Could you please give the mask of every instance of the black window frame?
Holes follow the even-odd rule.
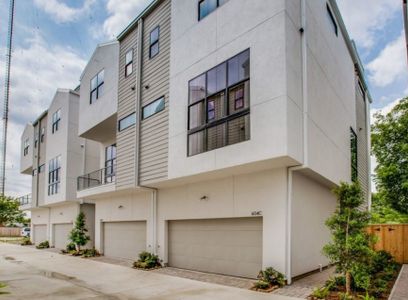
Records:
[[[145,120],[165,110],[165,105],[166,107],[165,100],[165,96],[162,96],[160,97],[146,105],[142,108],[142,120]],[[156,102],[160,102],[158,101],[163,101],[163,106],[159,108],[161,109],[153,112],[153,113],[146,116],[145,114],[145,110],[149,107],[156,103]]]
[[[133,72],[133,61],[134,53],[133,48],[127,51],[125,55],[125,77],[126,77],[130,76]],[[128,63],[127,58],[128,53],[131,53],[131,59]],[[130,73],[129,71],[128,73],[128,67],[132,65]]]
[[[53,134],[59,130],[59,124],[61,120],[61,108],[60,108],[54,112],[52,116],[52,134]]]
[[[92,105],[94,103],[102,96],[100,90],[104,84],[105,75],[105,71],[106,70],[102,69],[93,77],[91,78],[90,83],[90,105]],[[101,82],[99,82],[99,76],[102,72],[103,74],[103,81]],[[96,80],[96,84],[95,88],[92,88],[92,82],[95,78]],[[92,99],[92,95],[95,91],[96,95],[94,102]]]
[[[38,173],[43,173],[45,170],[45,164],[43,164],[39,166],[38,169]]]
[[[41,130],[40,139],[40,143],[43,143],[44,142],[45,132],[45,127],[42,127]]]
[[[350,127],[350,148],[351,158],[350,162],[351,166],[351,180],[355,183],[358,179],[358,138],[356,132],[352,129],[354,128]]]
[[[24,140],[23,147],[23,156],[27,156],[29,153],[29,147],[30,145],[29,138],[27,138]]]
[[[116,177],[116,168],[117,150],[116,143],[111,145],[110,145],[105,148],[105,166],[104,179],[105,183],[110,183],[115,181]],[[107,155],[110,154],[110,156]]]
[[[230,122],[236,119],[248,116],[250,115],[250,96],[248,99],[248,104],[246,108],[244,102],[244,108],[230,114],[229,99],[230,91],[242,85],[245,93],[245,88],[248,87],[248,96],[250,92],[250,67],[248,76],[229,85],[228,80],[228,63],[248,51],[249,65],[250,65],[250,48],[247,48],[234,56],[192,79],[188,82],[189,92],[187,114],[187,155],[188,157],[214,150],[215,149],[208,149],[208,140],[207,131],[212,128],[225,124],[224,137],[224,146],[220,146],[222,147],[230,145],[228,139],[228,127]],[[208,87],[208,78],[207,74],[223,64],[226,64],[226,73],[225,88],[210,94],[207,93]],[[212,98],[223,94],[224,116],[217,119],[217,116],[213,119],[209,120],[208,115],[208,106],[209,98]],[[193,101],[190,101],[190,82],[204,75],[205,75],[205,97],[201,99]],[[190,129],[190,108],[200,103],[203,103],[204,111],[204,124]],[[190,154],[190,145],[189,140],[191,135],[195,134],[204,130],[204,151],[194,154]],[[248,121],[248,127],[250,127],[250,118]],[[249,86],[245,86],[247,82]]]
[[[326,2],[326,7],[328,16],[330,21],[331,21],[334,31],[337,37],[338,35],[338,27],[336,19],[329,4],[327,3]]]
[[[50,160],[49,163],[48,168],[49,166],[48,173],[48,194],[49,196],[54,195],[59,193],[61,181],[61,155],[59,155]]]
[[[135,112],[129,114],[122,118],[118,121],[118,131],[120,132],[126,130],[126,129],[131,127],[135,125],[137,120],[136,119],[137,117]],[[129,124],[124,127],[121,127],[121,123],[130,117],[134,117],[134,122],[133,122]]]
[[[149,59],[152,59],[157,56],[160,52],[160,25],[157,25],[155,28],[150,31],[149,38]],[[152,33],[157,30],[157,39],[152,42]],[[152,48],[157,45],[157,51],[153,56],[152,53]]]
[[[202,17],[201,16],[201,4],[206,1],[210,1],[208,0],[202,0],[198,1],[198,21],[200,21],[207,17],[209,15],[213,12],[218,8],[227,2],[228,1],[224,1],[223,3],[220,3],[220,0],[216,0],[216,6],[212,11],[208,12],[209,13]]]

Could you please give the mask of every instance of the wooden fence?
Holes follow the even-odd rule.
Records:
[[[20,236],[21,234],[21,228],[16,228],[4,227],[0,227],[0,237],[13,237]]]
[[[408,263],[408,224],[400,224],[396,225],[384,224],[379,225],[370,225],[368,229],[369,232],[377,236],[378,240],[375,246],[375,250],[384,250],[388,252],[393,255],[396,260],[400,263]]]

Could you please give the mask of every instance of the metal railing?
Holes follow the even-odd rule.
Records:
[[[32,199],[32,195],[30,194],[26,195],[25,195],[17,198],[18,202],[19,200],[20,206],[26,205],[31,203]]]
[[[77,180],[77,190],[79,191],[99,186],[111,183],[114,183],[116,180],[116,165],[112,165],[104,168],[78,177]]]

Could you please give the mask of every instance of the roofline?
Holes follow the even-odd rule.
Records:
[[[150,13],[152,9],[153,9],[163,0],[153,0],[134,20],[117,36],[117,40],[120,41],[131,31],[137,26],[138,21]]]
[[[85,72],[89,65],[95,55],[95,54],[99,48],[116,44],[120,43],[117,41],[119,40],[114,39],[116,40],[112,40],[105,42],[97,44],[97,45],[94,50],[91,56],[83,70],[80,76],[80,78],[79,80],[81,81],[83,77]]]
[[[333,9],[336,19],[338,22],[343,36],[345,40],[346,44],[351,56],[356,69],[359,74],[360,80],[366,91],[366,94],[371,104],[372,102],[372,98],[370,93],[365,75],[365,71],[360,58],[356,47],[354,41],[350,37],[346,28],[344,21],[342,17],[338,6],[336,0],[329,0],[332,9]]]
[[[41,113],[39,117],[37,117],[37,119],[32,122],[32,126],[38,125],[36,124],[48,114],[48,110],[46,110],[42,113]]]

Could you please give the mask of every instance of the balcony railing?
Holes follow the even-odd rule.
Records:
[[[21,206],[25,205],[30,204],[32,199],[32,195],[30,194],[26,195],[25,195],[18,198],[16,199],[19,201],[20,205]]]
[[[77,180],[77,190],[79,191],[99,186],[111,183],[114,183],[116,180],[116,165],[112,165],[104,168],[78,177]]]

